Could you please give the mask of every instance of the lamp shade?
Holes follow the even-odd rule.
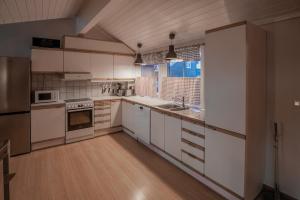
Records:
[[[145,63],[143,62],[141,53],[137,53],[136,59],[134,63],[136,65],[141,65]]]
[[[167,52],[165,59],[167,60],[170,60],[177,59],[177,54],[176,54],[174,45],[170,45],[169,48],[168,54]]]

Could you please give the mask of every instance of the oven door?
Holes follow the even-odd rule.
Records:
[[[93,127],[93,109],[91,108],[87,109],[83,109],[69,110],[67,112],[67,131],[72,131],[80,129],[88,128]]]

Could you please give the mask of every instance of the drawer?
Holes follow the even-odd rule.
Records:
[[[205,130],[204,126],[199,125],[194,123],[183,120],[182,121],[182,128],[189,130],[195,133],[202,134],[200,135],[205,135]]]
[[[94,111],[94,115],[103,114],[110,114],[111,112],[110,108],[108,109],[95,109]]]
[[[106,128],[110,128],[111,124],[110,120],[104,120],[106,121],[96,122],[95,121],[94,128],[95,130],[106,129]]]
[[[97,110],[102,110],[109,109],[112,107],[110,106],[95,106],[94,104],[94,109]]]
[[[111,118],[110,114],[98,114],[100,115],[95,115],[94,121],[96,122],[101,121],[111,120]]]
[[[181,144],[181,149],[203,160],[204,160],[204,148],[202,149],[197,148],[190,145],[191,144],[187,144],[187,143],[182,141]]]
[[[111,102],[109,101],[95,101],[94,104],[96,106],[110,106]]]
[[[182,138],[191,142],[195,144],[199,145],[203,147],[205,146],[205,139],[204,135],[201,135],[197,133],[192,132],[184,128],[182,128]]]
[[[183,151],[182,152],[182,162],[189,166],[193,169],[201,173],[202,175],[204,172],[204,162],[203,162],[189,154]]]

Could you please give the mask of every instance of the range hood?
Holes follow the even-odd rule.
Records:
[[[81,80],[91,80],[92,78],[92,74],[88,72],[71,72],[67,73],[64,73],[62,77],[62,80],[66,81]]]

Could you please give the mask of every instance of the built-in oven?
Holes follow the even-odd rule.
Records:
[[[93,127],[93,108],[87,108],[83,109],[67,110],[67,131],[72,131],[87,128]]]
[[[83,101],[77,100],[79,101],[72,100],[66,101],[66,142],[68,143],[77,141],[90,138],[94,136],[94,111],[93,102],[88,100],[84,99],[85,101],[81,100]]]

